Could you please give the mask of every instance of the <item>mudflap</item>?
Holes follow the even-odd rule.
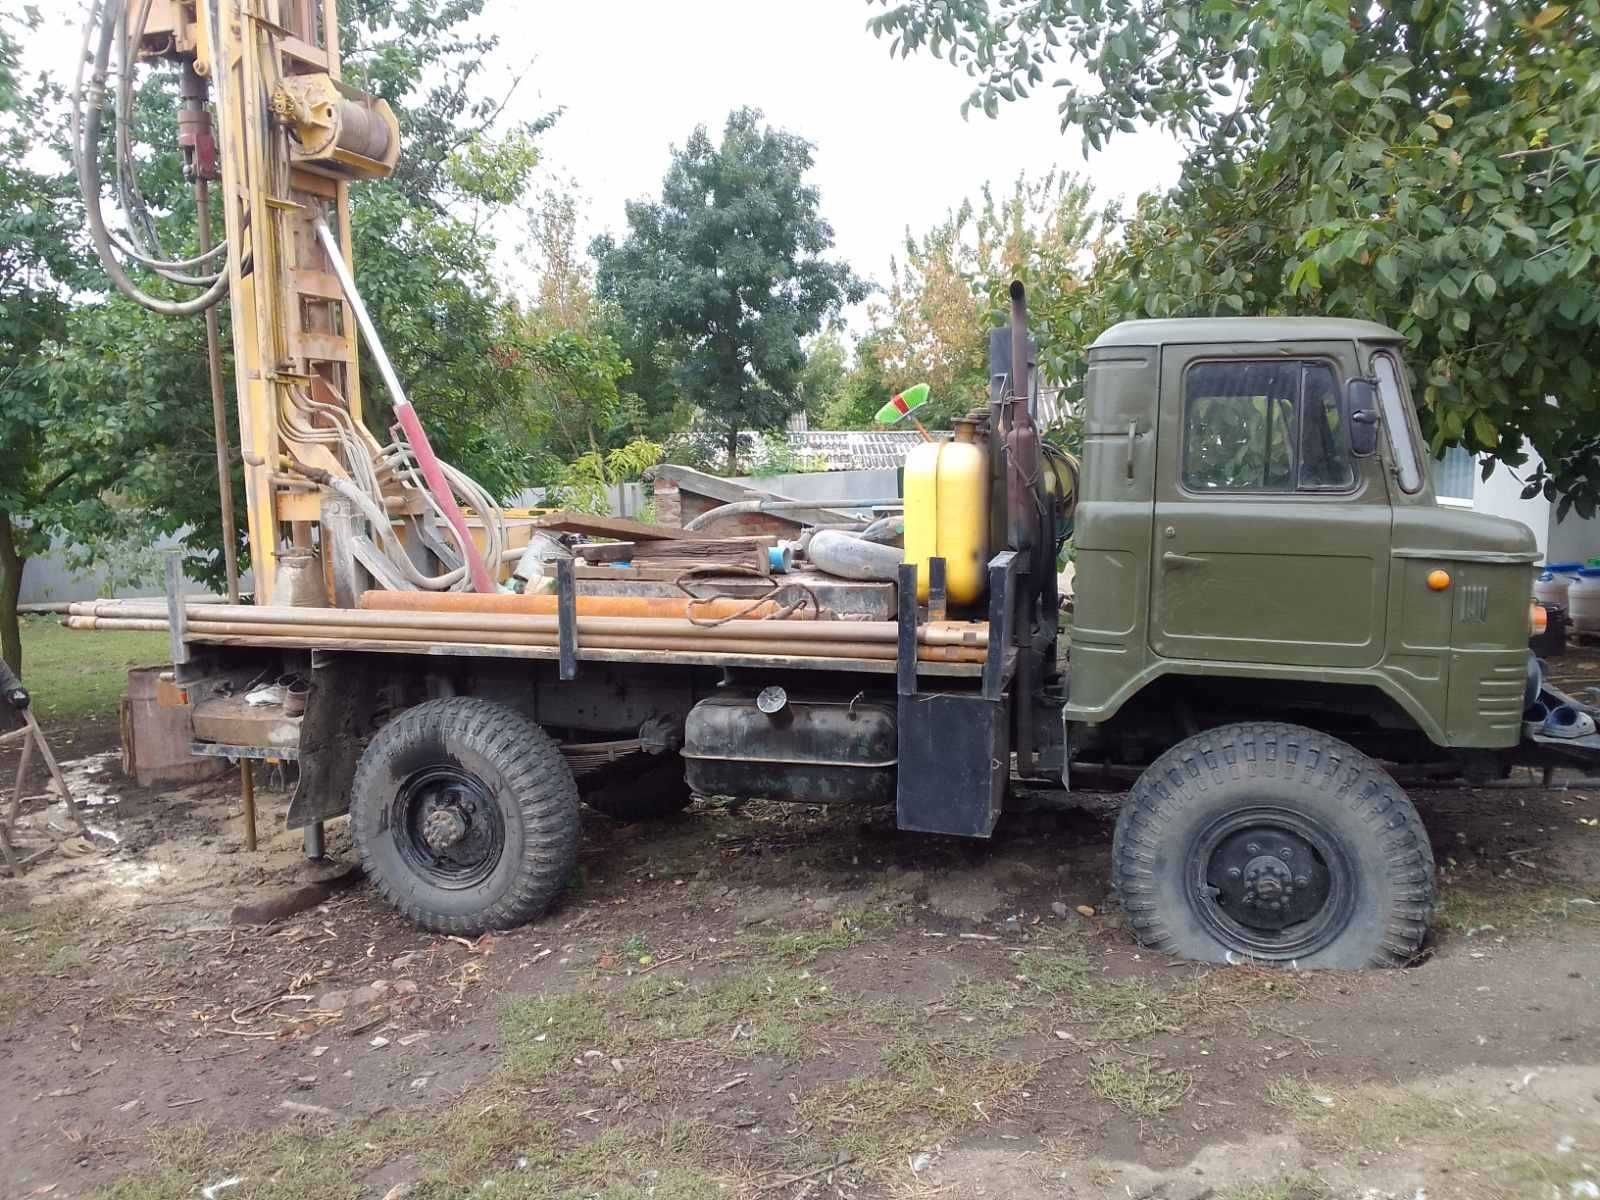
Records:
[[[300,733],[298,780],[287,813],[287,829],[303,828],[348,813],[351,801],[351,786],[358,759],[375,725],[379,689],[369,659],[376,656],[357,654],[343,655],[313,651],[311,685]]]
[[[896,787],[897,824],[901,830],[989,838],[1001,812],[1010,773],[1009,693],[994,701],[978,693],[918,693],[900,696],[898,725],[899,759]]]

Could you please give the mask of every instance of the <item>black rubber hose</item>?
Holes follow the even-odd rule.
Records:
[[[99,165],[99,147],[105,85],[121,0],[112,0],[100,13],[101,30],[90,81],[90,102],[85,106],[80,143],[75,146],[79,184],[84,199],[89,233],[103,267],[119,290],[145,307],[167,316],[187,316],[201,313],[221,300],[229,288],[226,272],[202,295],[186,302],[170,301],[147,294],[135,284],[117,260],[101,209],[101,179]]]

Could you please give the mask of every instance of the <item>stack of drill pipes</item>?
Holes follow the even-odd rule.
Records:
[[[276,625],[269,623],[190,621],[185,630],[191,640],[265,647],[357,649],[496,645],[558,649],[559,637],[554,633],[477,630],[433,630],[392,627],[351,627],[327,625]],[[712,637],[644,635],[585,634],[579,649],[652,651],[668,655],[675,653],[753,654],[791,657],[848,658],[894,661],[898,648],[891,642],[799,641],[768,637],[746,638],[731,636],[738,630]],[[165,630],[166,623],[155,619],[68,617],[68,628],[106,631]],[[918,659],[931,662],[982,662],[986,651],[982,646],[954,644],[923,644],[918,647]]]
[[[804,620],[810,616],[779,617],[780,607],[776,601],[723,597],[694,599],[687,595],[667,596],[621,596],[580,594],[574,597],[578,616],[690,617],[703,622],[737,617]],[[470,593],[430,593],[380,590],[363,592],[356,607],[362,610],[499,613],[549,615],[558,612],[558,596],[547,593],[500,593],[489,595]]]
[[[237,606],[204,603],[185,606],[189,626],[271,627],[277,629],[309,627],[372,630],[405,629],[434,632],[481,631],[509,633],[558,634],[559,618],[555,615],[460,612],[397,611],[280,606]],[[599,616],[578,616],[577,627],[579,634],[707,639],[727,637],[749,640],[880,642],[893,643],[898,640],[898,625],[890,621],[795,621],[729,620],[708,626],[683,618]],[[918,640],[925,645],[987,646],[987,625],[938,620],[918,627]],[[75,604],[70,615],[106,619],[162,619],[167,614],[163,602],[119,604],[117,613],[102,612],[103,602]]]
[[[186,632],[196,639],[239,639],[274,644],[287,640],[412,642],[432,644],[558,645],[560,620],[557,616],[465,613],[392,612],[292,607],[240,607],[210,604],[186,605]],[[781,622],[734,619],[709,627],[682,618],[578,617],[576,629],[585,647],[622,649],[699,650],[733,653],[776,653],[838,657],[894,657],[898,629],[894,622]],[[918,628],[919,656],[941,661],[981,660],[987,643],[987,627],[953,622],[934,622]],[[157,604],[87,602],[73,607],[68,626],[80,629],[158,629],[166,627],[164,606]]]

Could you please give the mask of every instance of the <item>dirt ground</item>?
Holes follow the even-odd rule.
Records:
[[[609,1197],[1161,1197],[1165,1200],[1600,1196],[1600,785],[1570,779],[1545,788],[1524,771],[1504,787],[1415,787],[1441,869],[1442,908],[1432,953],[1410,970],[1345,975],[1200,968],[1140,951],[1108,902],[1106,866],[1116,794],[1041,797],[1035,810],[1008,814],[989,844],[897,834],[891,812],[702,804],[664,825],[620,825],[586,811],[580,876],[559,908],[537,924],[472,941],[423,934],[385,910],[358,879],[291,917],[265,921],[262,905],[337,868],[309,869],[282,823],[286,794],[262,791],[263,850],[242,851],[235,777],[145,792],[118,775],[114,728],[92,723],[55,731],[78,794],[94,797],[95,853],[53,856],[0,888],[0,1196],[207,1197]],[[350,859],[342,822],[330,829],[330,856]]]

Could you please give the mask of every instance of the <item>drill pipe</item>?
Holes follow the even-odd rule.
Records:
[[[266,624],[297,629],[333,627],[366,631],[348,636],[382,637],[381,631],[399,629],[445,633],[490,632],[527,636],[559,633],[559,618],[552,615],[398,612],[307,607],[194,604],[186,607],[188,624],[223,623],[246,630]],[[662,641],[739,639],[752,641],[881,643],[895,645],[899,627],[893,622],[819,621],[787,622],[736,620],[705,627],[687,619],[579,616],[576,631],[587,639],[609,636],[653,637]],[[981,648],[987,646],[987,626],[955,622],[933,622],[918,628],[918,641],[923,644]],[[70,616],[125,620],[165,620],[164,604],[120,606],[115,612],[103,612],[100,601],[74,605]]]

